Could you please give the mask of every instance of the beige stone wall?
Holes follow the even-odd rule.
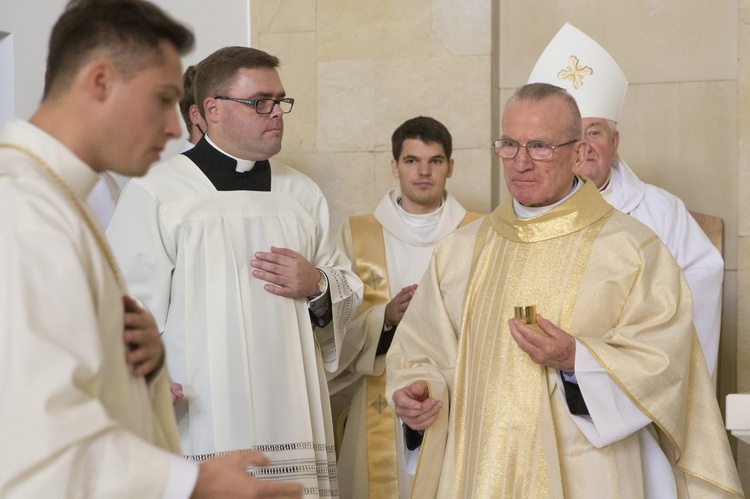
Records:
[[[750,307],[737,307],[750,299],[750,217],[740,216],[750,212],[750,144],[750,104],[750,11],[737,0],[637,0],[519,1],[461,0],[384,0],[373,2],[350,0],[256,0],[251,2],[252,44],[281,57],[281,74],[288,94],[298,100],[288,118],[282,159],[317,180],[330,202],[334,227],[347,215],[372,211],[386,190],[397,185],[389,172],[391,131],[404,120],[422,113],[445,122],[454,137],[456,173],[447,186],[469,209],[488,212],[504,195],[497,162],[489,146],[499,129],[500,105],[525,80],[543,48],[565,22],[570,22],[600,42],[619,62],[630,82],[621,120],[621,155],[643,180],[661,186],[681,197],[690,209],[721,217],[725,223],[725,283],[719,389],[721,406],[726,393],[750,390],[750,330],[736,325],[750,323]],[[750,447],[740,443],[737,448],[741,474],[750,478]]]
[[[390,172],[390,138],[393,130],[405,120],[418,115],[432,116],[445,124],[452,133],[454,145],[455,172],[447,187],[468,209],[485,212],[490,210],[491,119],[490,45],[490,3],[485,0],[465,0],[461,2],[446,0],[395,0],[371,2],[344,0],[256,0],[251,3],[251,28],[253,45],[278,56],[282,63],[280,71],[288,95],[296,99],[294,111],[285,118],[286,131],[281,159],[311,176],[321,187],[330,203],[333,225],[337,227],[346,216],[371,212],[388,189],[398,185]]]

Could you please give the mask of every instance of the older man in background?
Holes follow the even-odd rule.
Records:
[[[721,320],[722,289],[724,265],[722,257],[679,198],[665,190],[641,181],[618,155],[620,135],[616,129],[628,84],[624,74],[611,55],[592,39],[570,24],[566,24],[556,35],[539,58],[529,78],[529,82],[543,82],[566,88],[576,100],[582,116],[583,138],[588,143],[587,160],[575,171],[592,180],[606,201],[619,210],[632,216],[652,229],[669,249],[684,273],[693,296],[695,326],[712,380],[716,383]]]

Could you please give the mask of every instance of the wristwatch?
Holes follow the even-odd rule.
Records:
[[[321,269],[317,269],[320,275],[320,278],[317,283],[317,288],[316,293],[308,297],[308,300],[312,300],[319,297],[326,291],[327,287],[327,279],[325,274]]]

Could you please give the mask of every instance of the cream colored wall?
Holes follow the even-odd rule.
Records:
[[[448,188],[471,210],[488,211],[504,195],[497,162],[488,145],[499,131],[500,105],[524,82],[543,48],[565,22],[572,23],[602,44],[619,62],[630,82],[619,127],[621,134],[620,153],[641,178],[677,194],[690,209],[724,218],[726,262],[719,391],[722,408],[725,394],[750,389],[750,331],[736,325],[750,323],[750,306],[739,311],[737,306],[750,298],[750,219],[740,220],[739,214],[750,213],[750,145],[739,138],[750,137],[750,48],[749,12],[736,0],[645,0],[630,2],[615,0],[555,1],[428,0],[361,2],[347,0],[260,0],[251,2],[252,44],[280,57],[282,77],[288,94],[297,99],[294,112],[287,117],[283,159],[318,181],[330,202],[334,226],[347,215],[372,211],[386,190],[398,184],[390,175],[390,134],[403,120],[423,113],[444,121],[454,136],[456,172]],[[750,447],[740,443],[738,450],[741,474],[750,478]]]
[[[425,0],[362,2],[346,0],[261,0],[251,2],[252,44],[281,58],[280,72],[288,95],[296,99],[294,111],[285,119],[284,147],[280,158],[312,177],[322,187],[331,208],[333,226],[337,227],[346,216],[371,212],[388,189],[398,185],[390,172],[390,138],[393,130],[405,120],[418,115],[432,116],[445,124],[453,135],[455,170],[447,189],[469,209],[486,213],[490,208],[491,119],[490,48],[490,4],[485,0]]]

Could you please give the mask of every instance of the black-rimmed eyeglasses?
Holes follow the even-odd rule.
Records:
[[[509,139],[500,139],[493,142],[494,152],[500,157],[504,159],[511,159],[515,158],[519,151],[520,147],[524,147],[531,159],[541,161],[552,159],[555,150],[562,147],[572,144],[580,139],[575,139],[558,145],[554,145],[541,141],[532,141],[525,144],[520,144],[516,141]]]
[[[225,96],[215,96],[214,99],[227,100],[241,103],[255,108],[256,112],[259,114],[268,114],[272,113],[275,106],[278,105],[281,110],[284,114],[288,113],[292,110],[294,103],[294,98],[273,99],[269,98],[255,99],[244,99]]]

